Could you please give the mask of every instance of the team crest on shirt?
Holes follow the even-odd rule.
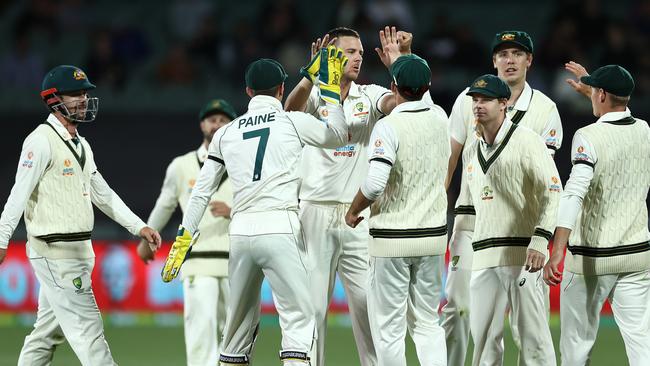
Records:
[[[558,177],[554,176],[551,179],[551,183],[549,186],[549,191],[554,192],[561,192],[561,187],[560,180]]]
[[[65,176],[70,176],[74,175],[74,168],[72,167],[72,163],[69,159],[65,159],[64,162],[64,168],[62,172],[62,175]]]
[[[328,117],[329,112],[328,111],[326,108],[322,108],[320,113],[322,117]]]
[[[369,111],[365,109],[367,108],[363,102],[359,102],[355,104],[354,109],[355,113],[352,115],[355,117],[365,116],[369,114]]]
[[[484,200],[491,200],[494,198],[493,194],[493,190],[488,186],[484,186],[481,195],[481,199]]]

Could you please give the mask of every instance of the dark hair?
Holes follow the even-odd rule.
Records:
[[[358,32],[350,28],[344,27],[337,27],[333,29],[327,32],[327,33],[330,37],[330,39],[335,38],[343,37],[347,36],[351,37],[360,38],[360,36]]]
[[[279,89],[282,84],[263,90],[253,90],[253,95],[255,96],[262,95],[274,97],[277,95]]]
[[[429,90],[428,86],[423,86],[419,88],[415,89],[407,87],[396,86],[398,94],[403,98],[408,101],[414,101],[421,100],[424,94]]]

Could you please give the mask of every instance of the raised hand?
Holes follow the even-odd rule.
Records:
[[[344,68],[348,62],[348,58],[344,54],[343,50],[332,45],[331,45],[326,48],[322,48],[320,54],[319,84],[320,95],[321,99],[327,103],[334,104],[340,104],[341,84]]]
[[[590,98],[591,88],[590,86],[583,84],[580,80],[581,77],[590,75],[587,71],[582,65],[577,63],[573,61],[569,61],[571,62],[565,63],[565,69],[570,72],[574,74],[577,80],[570,79],[566,79],[566,81],[574,90],[580,94],[584,95],[585,97]]]
[[[389,68],[396,59],[402,55],[409,54],[411,53],[411,47],[413,36],[411,33],[403,31],[397,31],[396,27],[390,27],[386,26],[384,29],[379,31],[379,37],[381,45],[381,48],[374,48],[383,64],[388,68]]]

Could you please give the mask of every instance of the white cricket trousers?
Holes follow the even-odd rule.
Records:
[[[219,356],[221,350],[220,345],[225,324],[227,300],[229,296],[229,286],[227,277],[202,276],[189,276],[183,279],[184,303],[184,324],[187,366],[214,366],[218,364]]]
[[[448,364],[452,366],[464,366],[469,341],[470,329],[470,281],[472,273],[472,265],[473,253],[472,240],[473,232],[466,230],[454,230],[449,244],[450,259],[445,287],[447,303],[442,308],[442,325],[446,334],[446,344]]]
[[[102,318],[96,303],[92,288],[91,275],[95,262],[95,258],[79,259],[46,259],[29,248],[29,259],[40,285],[37,316],[33,331],[26,337],[18,362],[18,366],[33,366],[50,365],[57,345],[67,341],[83,366],[93,366],[116,365],[104,336]]]
[[[589,364],[591,351],[597,335],[600,317],[600,312],[604,301],[609,300],[615,320],[620,330],[625,345],[629,366],[646,366],[650,364],[650,271],[601,275],[583,275],[573,273],[565,269],[561,285],[561,333],[560,346],[562,366],[583,366]],[[619,364],[624,364],[622,359]]]
[[[347,297],[353,332],[361,366],[372,366],[377,364],[368,317],[367,300],[368,266],[368,248],[369,231],[368,224],[369,210],[364,211],[365,219],[354,229],[347,226],[344,218],[350,204],[320,203],[309,201],[300,201],[300,218],[304,231],[308,257],[311,297],[314,308],[318,333],[316,346],[312,353],[312,363],[316,366],[325,366],[325,340],[327,325],[327,312],[333,289],[336,273],[340,277]]]
[[[503,332],[506,309],[510,307],[510,322],[519,330],[519,365],[534,366],[538,365],[551,366],[557,365],[550,331],[548,323],[548,313],[546,309],[545,294],[542,276],[542,272],[530,273],[522,266],[501,266],[472,271],[470,283],[470,290],[472,294],[470,301],[470,324],[471,332],[474,343],[473,366],[490,366],[503,364]]]
[[[260,310],[260,296],[262,282],[265,276],[271,286],[275,306],[278,313],[282,336],[280,358],[285,366],[292,365],[308,365],[308,355],[312,347],[315,331],[315,320],[309,294],[307,272],[303,263],[304,245],[297,215],[293,213],[291,218],[292,234],[272,234],[245,236],[232,234],[231,228],[229,265],[230,295],[220,361],[222,365],[241,364],[249,364],[259,324]]]
[[[447,366],[444,329],[439,325],[438,309],[442,287],[442,268],[444,264],[444,256],[427,256],[423,257],[392,258],[374,257],[370,259],[368,303],[370,322],[379,366],[406,366],[405,347],[405,339],[407,328],[415,344],[420,366]]]

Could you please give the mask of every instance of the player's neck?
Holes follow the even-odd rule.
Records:
[[[511,96],[507,104],[508,105],[510,106],[516,104],[516,103],[523,92],[526,83],[525,79],[521,79],[523,80],[517,82],[513,84],[509,84],[509,85],[511,92]]]
[[[76,137],[77,135],[77,128],[78,124],[69,121],[64,117],[58,113],[53,114],[58,120],[66,129],[72,137]]]
[[[206,139],[204,139],[202,145],[204,147],[207,149],[208,149],[210,142],[210,140]]]
[[[340,95],[341,99],[341,103],[347,98],[351,85],[351,81],[344,78],[341,81],[341,86],[340,84],[341,89],[341,93]]]
[[[505,115],[500,115],[499,117],[491,121],[485,123],[481,125],[482,134],[483,138],[486,143],[490,145],[494,144],[497,135],[505,119]]]

